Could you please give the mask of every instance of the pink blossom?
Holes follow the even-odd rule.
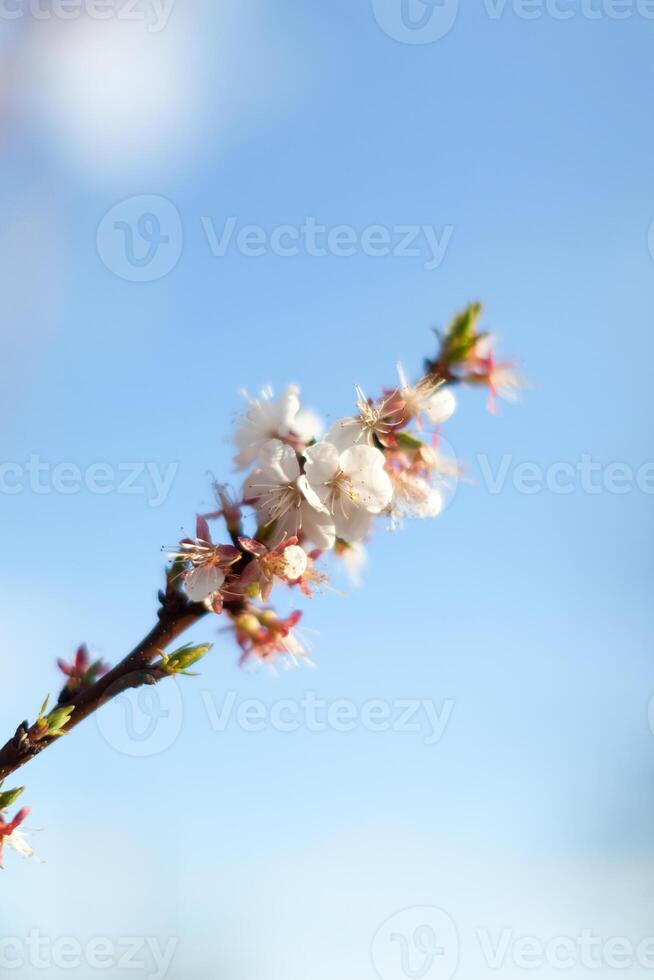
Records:
[[[70,692],[78,691],[80,687],[94,683],[100,677],[107,673],[110,668],[100,660],[92,662],[86,644],[82,644],[77,650],[73,660],[69,663],[61,659],[56,660],[58,666],[68,679],[65,686]]]
[[[307,659],[307,654],[298,639],[294,631],[303,613],[297,610],[282,620],[271,610],[245,612],[235,618],[236,639],[242,650],[241,660],[242,664],[252,659],[273,664],[279,658],[287,666],[296,664],[299,659]]]
[[[264,544],[254,539],[239,537],[238,541],[243,550],[253,556],[253,560],[249,562],[245,570],[238,580],[238,584],[242,589],[256,584],[259,588],[261,597],[264,602],[268,601],[276,578],[290,584],[294,583],[301,579],[307,569],[308,557],[304,549],[299,546],[297,535],[283,540],[271,550]]]
[[[197,517],[196,539],[183,539],[180,543],[179,550],[171,553],[171,557],[182,560],[190,566],[182,574],[184,589],[188,597],[194,602],[205,602],[216,612],[221,612],[223,604],[222,588],[226,581],[229,570],[241,557],[241,551],[230,545],[214,545],[208,524],[204,517]]]
[[[25,856],[31,856],[33,852],[20,833],[17,828],[21,825],[30,812],[29,808],[22,808],[11,821],[7,822],[0,813],[0,868],[2,868],[3,853],[5,845],[9,846]]]

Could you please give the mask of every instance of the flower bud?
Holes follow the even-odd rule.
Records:
[[[184,673],[192,666],[204,657],[212,648],[213,644],[203,644],[197,645],[187,644],[168,656],[162,658],[162,669],[171,674]]]
[[[251,636],[256,635],[260,628],[260,623],[258,618],[252,613],[243,613],[235,618],[235,624],[238,631]]]
[[[0,791],[0,811],[4,810],[11,806],[23,792],[25,787],[20,787],[12,790],[4,791]]]
[[[278,622],[278,616],[273,610],[264,610],[259,617],[261,625],[268,629],[274,629]]]

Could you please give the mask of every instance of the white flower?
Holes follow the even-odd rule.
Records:
[[[299,546],[297,537],[286,538],[271,550],[259,541],[241,536],[238,540],[241,548],[253,556],[254,560],[250,561],[239,579],[239,586],[246,591],[253,585],[258,585],[262,600],[267,603],[276,578],[291,584],[297,583],[306,573],[309,562],[309,557],[303,548]]]
[[[226,581],[228,571],[241,557],[239,550],[232,545],[214,545],[206,518],[198,516],[196,524],[196,539],[187,538],[180,541],[179,550],[169,552],[170,558],[179,559],[191,566],[182,573],[184,589],[189,599],[194,602],[206,602],[218,612],[222,607],[222,598],[219,592]]]
[[[370,403],[359,386],[355,386],[357,397],[356,406],[358,410],[357,415],[337,420],[325,435],[325,440],[335,446],[340,452],[357,445],[366,445],[374,447],[376,439],[385,445],[394,425],[399,421],[400,409],[393,405],[393,396],[384,399],[377,405]]]
[[[433,382],[428,378],[424,378],[415,385],[411,385],[400,362],[397,367],[400,380],[399,394],[405,406],[404,413],[408,418],[414,418],[419,419],[423,413],[431,426],[438,426],[447,421],[454,413],[456,409],[456,399],[450,388],[446,386],[435,387]]]
[[[392,511],[392,523],[394,527],[400,525],[406,517],[425,518],[433,518],[439,515],[443,507],[443,500],[441,495],[424,477],[415,475],[408,472],[402,472],[394,475],[393,480],[394,495]]]
[[[319,438],[323,428],[323,423],[320,417],[312,410],[304,407],[301,407],[294,419],[292,425],[292,432],[299,443],[305,445]]]
[[[298,388],[290,385],[278,399],[273,399],[272,389],[264,389],[258,398],[251,398],[244,392],[249,403],[249,407],[234,433],[233,440],[238,450],[234,460],[238,468],[243,469],[255,462],[265,443],[272,439],[304,444],[318,437],[321,428],[319,419],[312,412],[301,408]]]
[[[389,452],[387,458],[387,468],[392,482],[394,494],[391,510],[391,524],[394,528],[402,525],[405,519],[409,517],[423,519],[437,517],[451,500],[460,476],[459,466],[455,461],[451,461],[429,446],[423,445],[415,450],[398,450]]]
[[[295,582],[302,577],[307,568],[308,561],[308,557],[303,548],[298,545],[290,545],[283,550],[279,556],[274,555],[269,559],[268,564],[271,572],[280,578],[289,582]]]
[[[357,445],[340,453],[336,446],[325,440],[305,451],[306,462],[305,469],[308,484],[331,515],[333,520],[337,536],[348,542],[356,542],[362,540],[368,532],[373,515],[379,514],[390,505],[393,493],[390,477],[385,471],[385,458],[382,452],[367,445]]]
[[[259,453],[259,465],[246,482],[244,488],[244,499],[255,503],[260,524],[275,522],[274,531],[269,544],[273,545],[301,533],[320,549],[331,549],[335,540],[334,523],[326,507],[309,485],[305,476],[301,474],[296,452],[276,438],[265,443]]]
[[[336,447],[340,453],[358,444],[369,445],[367,434],[357,418],[349,417],[335,421],[325,435],[325,440]]]
[[[201,602],[212,597],[219,592],[225,581],[225,574],[218,566],[213,567],[197,567],[188,572],[184,577],[184,589],[189,599],[194,602]]]

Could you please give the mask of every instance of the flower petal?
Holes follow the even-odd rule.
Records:
[[[300,400],[299,396],[300,390],[296,385],[289,385],[284,392],[276,402],[271,403],[271,410],[269,414],[270,419],[274,420],[276,431],[283,436],[288,436],[293,429],[297,414],[300,410]]]
[[[34,856],[34,852],[30,845],[29,845],[20,831],[16,830],[13,833],[5,838],[4,843],[22,856],[29,858]]]
[[[320,436],[323,426],[321,419],[312,410],[301,408],[295,417],[292,423],[292,434],[301,442],[306,444]]]
[[[184,588],[188,597],[194,602],[201,602],[218,592],[225,580],[224,574],[218,567],[208,568],[204,568],[200,567],[192,570],[185,575],[184,580]]]
[[[259,398],[253,399],[244,393],[249,402],[248,409],[234,433],[233,440],[238,452],[234,460],[238,468],[245,468],[255,461],[263,445],[270,439],[287,436],[291,431],[293,422],[300,408],[299,390],[291,385],[278,400],[273,399],[272,390],[266,389],[260,393]]]
[[[374,468],[383,468],[385,464],[385,458],[383,453],[379,450],[373,447],[366,445],[358,445],[350,448],[342,453],[340,459],[340,467],[347,475],[353,478],[359,474],[364,474],[368,471]]]
[[[212,541],[211,535],[208,523],[205,517],[201,515],[197,515],[196,520],[196,538],[211,544]]]
[[[444,387],[435,392],[435,393],[425,400],[423,409],[431,425],[440,425],[449,419],[454,413],[456,409],[456,399],[452,391],[448,387]]]
[[[359,543],[369,532],[372,520],[372,514],[362,507],[356,506],[344,497],[342,507],[338,511],[334,518],[336,533],[339,538],[350,543]]]
[[[251,503],[257,500],[261,495],[267,481],[265,480],[261,469],[255,469],[244,482],[242,493],[243,499],[245,503]]]
[[[314,489],[332,479],[336,474],[339,468],[339,450],[331,443],[324,440],[305,450],[305,472],[308,480]]]
[[[272,548],[284,540],[297,534],[301,523],[301,508],[294,506],[276,520],[274,527],[269,539],[269,546]],[[260,519],[266,516],[261,510],[257,510]]]
[[[318,511],[327,514],[330,512],[324,502],[324,498],[326,498],[329,492],[327,487],[323,484],[319,484],[316,489],[310,485],[307,476],[303,474],[297,479],[297,486],[309,505]]]
[[[360,505],[370,513],[378,514],[390,504],[393,494],[392,484],[389,476],[385,469],[385,456],[380,450],[367,446],[356,446],[343,453],[340,459],[341,468],[346,475],[350,477],[354,494]]]
[[[258,557],[260,557],[266,554],[268,550],[266,546],[257,540],[241,536],[239,536],[238,539],[239,545],[246,551]]]
[[[289,446],[277,439],[273,439],[266,442],[262,447],[259,454],[259,464],[265,478],[272,482],[282,484],[294,482],[300,474],[300,468],[295,451]]]
[[[336,532],[331,516],[327,513],[316,510],[307,503],[303,503],[300,509],[301,519],[301,529],[304,535],[318,548],[326,550],[332,548],[335,542]]]
[[[241,555],[240,551],[235,547],[231,545],[220,545],[216,547],[216,555],[219,561],[223,565],[229,565],[233,564],[240,559]]]
[[[337,447],[339,454],[356,445],[367,445],[367,438],[366,431],[357,417],[350,417],[335,421],[324,437],[326,441]]]

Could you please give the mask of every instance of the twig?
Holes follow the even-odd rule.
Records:
[[[207,614],[207,608],[201,604],[189,603],[180,592],[159,593],[162,603],[159,613],[159,621],[147,635],[120,663],[90,686],[82,689],[66,703],[75,709],[65,727],[67,733],[109,701],[127,689],[154,684],[168,674],[150,665],[155,658],[178,637]],[[14,736],[0,749],[0,782],[39,754],[53,742],[58,741],[57,737],[46,737],[36,740],[30,736],[27,723],[21,723]]]

